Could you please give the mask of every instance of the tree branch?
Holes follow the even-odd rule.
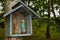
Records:
[[[51,0],[51,2],[52,12],[54,16],[55,19],[56,17],[54,10],[54,7],[53,6],[54,0]]]

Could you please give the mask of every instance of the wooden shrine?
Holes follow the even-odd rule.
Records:
[[[17,36],[28,36],[32,35],[32,18],[33,20],[39,18],[40,18],[40,16],[34,12],[34,11],[21,1],[20,1],[15,5],[14,5],[10,11],[3,15],[5,16],[2,16],[6,18],[5,27],[5,35],[8,36],[14,36],[12,37]]]

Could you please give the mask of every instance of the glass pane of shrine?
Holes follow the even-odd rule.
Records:
[[[26,22],[25,16],[24,16],[17,12],[13,13],[12,17],[13,15],[13,27],[12,25],[13,30],[12,28],[13,32],[11,33],[16,34],[25,34],[26,32],[26,24],[25,20]]]

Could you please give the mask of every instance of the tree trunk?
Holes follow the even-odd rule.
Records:
[[[10,8],[9,7],[9,0],[4,0],[4,12],[7,13],[8,12]]]
[[[43,18],[44,16],[44,0],[43,1]]]
[[[51,0],[48,0],[48,22],[46,32],[46,38],[49,39],[50,39],[50,8]]]

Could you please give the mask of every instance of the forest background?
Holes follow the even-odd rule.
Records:
[[[60,0],[20,0],[22,1],[32,9],[39,15],[42,17],[39,19],[34,20],[32,21],[33,25],[32,24],[33,28],[33,35],[32,36],[24,37],[23,36],[23,40],[44,40],[48,39],[55,40],[60,40]],[[0,0],[0,40],[4,40],[5,38],[5,34],[4,36],[5,30],[4,32],[5,24],[4,26],[5,18],[3,16],[7,11],[9,9],[5,9],[9,6],[5,4],[10,1],[8,0]]]

